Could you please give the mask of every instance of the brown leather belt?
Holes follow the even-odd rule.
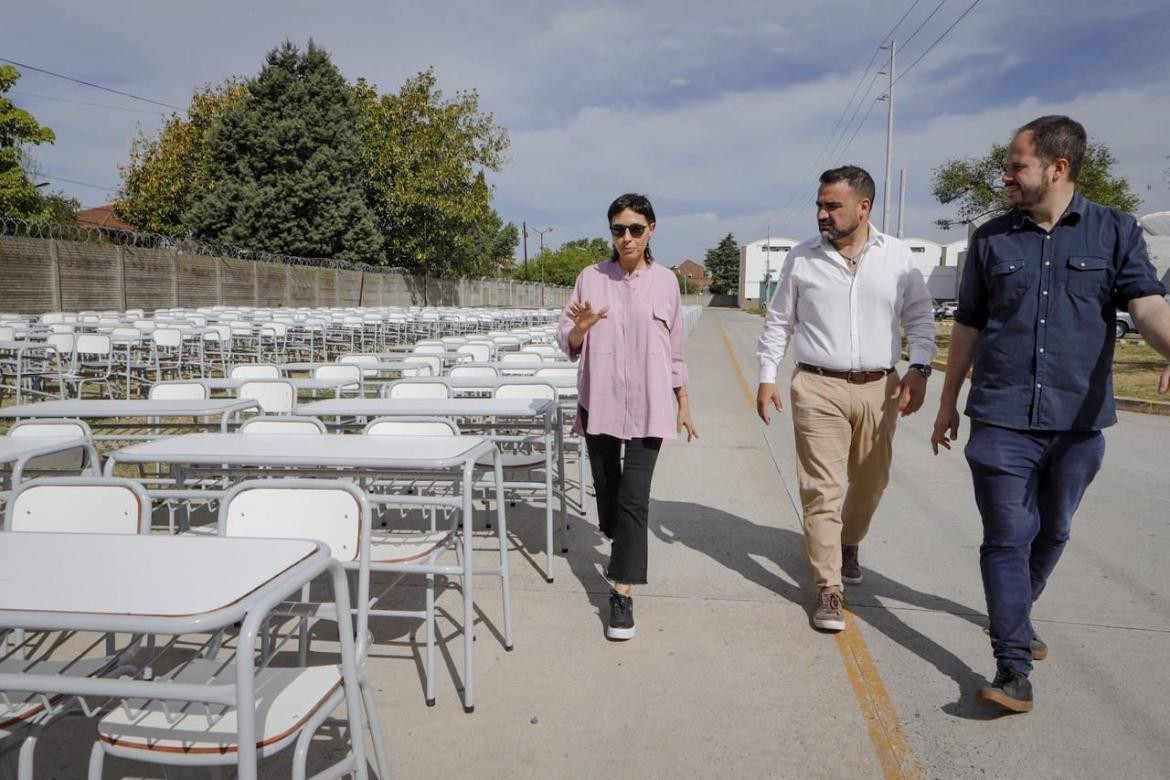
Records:
[[[818,374],[826,377],[842,379],[854,384],[862,384],[876,381],[884,378],[895,369],[892,368],[862,371],[844,371],[824,368],[806,363],[798,362],[797,367],[802,370]]]

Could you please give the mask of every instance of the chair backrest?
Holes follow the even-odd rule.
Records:
[[[112,352],[112,341],[109,335],[85,333],[76,336],[75,341],[75,351],[77,354],[110,356]]]
[[[361,369],[358,365],[352,364],[327,364],[318,366],[313,369],[313,376],[316,379],[331,380],[337,379],[346,380],[353,380],[356,384],[362,380],[362,374]]]
[[[439,357],[432,355],[413,355],[404,358],[402,362],[412,364],[416,364],[425,368],[415,369],[403,369],[403,376],[428,376],[437,377],[441,375],[442,362]]]
[[[151,504],[146,492],[138,483],[125,479],[110,477],[57,477],[30,480],[16,487],[5,514],[5,530],[12,531],[79,533],[111,533],[132,534],[149,533]]]
[[[523,399],[527,400],[542,399],[557,400],[557,389],[552,385],[534,383],[503,384],[495,388],[494,397],[502,399]]]
[[[477,377],[498,377],[498,370],[493,366],[453,366],[448,374],[452,378]]]
[[[0,325],[0,341],[11,341],[15,339],[16,332],[15,327],[7,325]]]
[[[52,333],[47,336],[47,343],[55,348],[60,356],[65,357],[72,357],[76,341],[76,336],[71,333]]]
[[[38,437],[57,438],[75,436],[92,442],[92,432],[87,423],[80,419],[66,418],[55,419],[47,418],[19,421],[13,424],[8,432],[8,436],[15,438],[34,438]]]
[[[297,416],[273,416],[254,416],[240,425],[239,432],[253,434],[326,434],[325,424],[317,418]]]
[[[291,414],[296,402],[296,390],[290,381],[268,379],[247,381],[240,386],[237,397],[242,400],[247,399],[255,400],[260,404],[262,412],[266,414]]]
[[[416,355],[430,355],[443,356],[447,352],[445,345],[439,344],[435,345],[416,345],[411,352]]]
[[[506,363],[525,363],[532,364],[542,362],[542,357],[538,354],[518,352],[503,353],[499,357],[499,362]]]
[[[456,347],[467,343],[468,339],[463,336],[443,336],[440,340],[442,344],[449,348]]]
[[[353,353],[355,354],[347,354],[340,357],[337,362],[340,364],[375,364],[381,361],[380,356],[373,354]]]
[[[455,422],[446,418],[432,417],[383,417],[374,419],[364,428],[363,433],[369,435],[428,436],[450,436],[459,435],[459,428]]]
[[[397,381],[385,385],[383,391],[383,397],[393,399],[446,399],[451,397],[451,390],[449,385],[439,381]]]
[[[459,346],[456,351],[461,354],[466,354],[471,356],[472,360],[479,362],[486,362],[490,360],[491,356],[491,348],[487,344],[479,343],[470,343]]]
[[[235,379],[280,379],[280,370],[276,365],[266,364],[246,364],[234,366],[229,370],[229,377]]]
[[[175,328],[160,327],[155,329],[151,335],[156,346],[166,348],[176,348],[180,346],[182,342],[182,331]]]
[[[206,386],[197,382],[174,381],[153,384],[149,391],[149,400],[204,400],[208,398],[208,391]]]

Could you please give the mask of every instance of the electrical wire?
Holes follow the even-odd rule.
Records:
[[[969,7],[933,42],[899,75],[896,77],[893,83],[895,85],[903,78],[940,42],[978,5],[981,0],[973,0]]]
[[[127,107],[81,101],[49,96],[15,90],[11,90],[8,94],[70,104],[103,108],[120,111],[154,115],[166,114],[165,112],[143,109],[135,109]]]
[[[88,187],[113,193],[117,193],[117,188],[108,187],[52,175],[41,172],[39,178],[44,178],[53,181],[65,182],[77,185]]]
[[[42,68],[0,57],[0,62],[4,62],[18,67],[48,75],[133,99],[175,110],[182,111],[181,107],[137,95],[58,73]]]

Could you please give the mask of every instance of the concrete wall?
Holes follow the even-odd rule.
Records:
[[[572,288],[517,282],[507,280],[427,279],[397,272],[370,272],[185,254],[165,249],[146,249],[102,243],[71,242],[31,238],[0,236],[0,311],[33,314],[55,311],[146,309],[224,305],[285,307],[388,306],[426,305],[559,308],[566,305]]]

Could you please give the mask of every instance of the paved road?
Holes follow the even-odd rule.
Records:
[[[785,414],[768,429],[757,420],[744,391],[755,392],[754,345],[762,321],[739,311],[707,309],[689,341],[690,390],[702,439],[665,447],[653,485],[650,585],[635,591],[638,637],[626,644],[603,640],[606,586],[600,572],[608,553],[590,505],[586,520],[575,524],[553,585],[543,582],[542,511],[510,509],[516,650],[504,653],[498,637],[499,604],[486,578],[479,590],[477,709],[464,715],[457,691],[459,595],[453,588],[442,593],[440,629],[451,649],[438,675],[438,706],[425,708],[420,686],[416,627],[380,621],[369,669],[377,687],[387,741],[399,777],[527,777],[800,778],[891,777],[1170,778],[1170,574],[1167,565],[1170,419],[1127,414],[1108,434],[1107,462],[1077,518],[1070,546],[1034,616],[1052,654],[1035,670],[1036,709],[1032,714],[997,718],[973,701],[973,692],[992,670],[976,554],[981,531],[961,453],[932,457],[928,440],[939,381],[924,412],[903,421],[897,436],[892,483],[862,550],[866,581],[849,589],[850,629],[840,638],[810,628],[811,591],[801,549],[791,428]],[[81,776],[92,727],[75,721],[44,738],[44,768],[59,777]],[[110,761],[107,776],[161,776],[159,769]],[[266,761],[265,776],[286,776],[286,760]],[[417,588],[403,598],[421,602]]]

